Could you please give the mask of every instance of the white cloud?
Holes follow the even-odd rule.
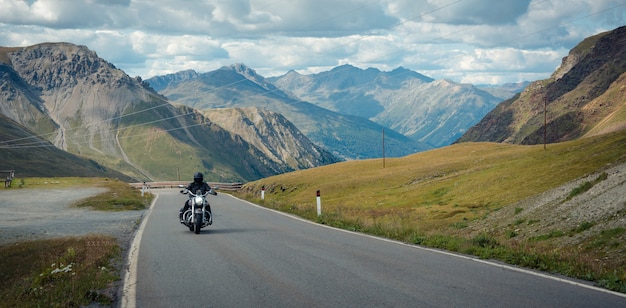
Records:
[[[548,50],[534,50],[530,51],[511,48],[503,49],[475,49],[473,53],[462,56],[458,61],[460,70],[468,72],[476,72],[496,70],[514,72],[545,72],[547,64],[561,59],[561,57],[557,52]]]
[[[526,12],[529,4],[530,0],[504,0],[494,1],[472,0],[459,1],[443,0],[430,0],[428,6],[416,6],[414,2],[407,1],[406,7],[419,7],[420,11],[412,13],[414,14],[418,13],[422,20],[435,23],[441,23],[459,25],[480,25],[484,24],[491,25],[498,25],[515,23],[516,19]],[[408,9],[402,11],[409,12],[412,10]]]
[[[2,10],[0,10],[0,19],[3,23],[12,24],[18,24],[25,21],[29,20],[28,16],[30,14],[28,5],[25,1],[5,0],[0,0],[0,7],[2,7]]]
[[[621,0],[427,0],[417,3],[413,0],[220,0],[194,1],[133,0],[0,0],[0,46],[23,46],[46,42],[64,41],[88,46],[105,59],[132,75],[140,75],[144,78],[191,68],[201,72],[236,63],[244,63],[263,75],[272,76],[294,69],[302,73],[318,72],[347,62],[362,68],[372,67],[387,70],[402,66],[438,79],[445,78],[466,82],[470,80],[511,82],[526,78],[540,79],[548,77],[568,51],[584,38],[626,24],[626,4]]]

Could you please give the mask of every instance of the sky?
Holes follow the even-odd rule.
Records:
[[[304,74],[319,73],[347,63],[363,69],[373,67],[385,72],[400,67],[412,70],[436,79],[448,79],[456,82],[478,84],[498,84],[545,79],[551,75],[571,49],[587,37],[626,25],[626,0],[176,0],[0,0],[0,46],[21,47],[46,42],[67,42],[86,46],[131,76],[140,76],[144,79],[190,69],[203,73],[241,62],[265,77],[281,76],[291,70]]]

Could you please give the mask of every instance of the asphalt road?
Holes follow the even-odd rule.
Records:
[[[153,191],[159,195],[145,222],[137,255],[133,303],[140,307],[421,307],[626,307],[626,297],[575,281],[540,274],[499,264],[342,231],[310,223],[269,210],[258,207],[224,194],[209,197],[214,213],[214,224],[197,235],[177,221],[178,211],[186,197],[174,189]]]

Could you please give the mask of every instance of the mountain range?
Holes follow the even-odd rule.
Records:
[[[382,134],[385,127],[362,117],[335,112],[308,102],[278,88],[267,79],[259,75],[253,70],[242,64],[236,64],[201,74],[188,71],[153,78],[146,80],[153,88],[173,102],[202,110],[220,108],[255,107],[264,108],[281,114],[310,139],[341,159],[357,159],[382,157]],[[424,144],[413,140],[388,128],[385,135],[386,156],[402,156],[432,148]]]
[[[446,80],[436,80],[404,68],[386,72],[371,68],[365,70],[348,65],[339,66],[327,72],[305,75],[292,71],[281,76],[265,78],[243,64],[235,64],[205,73],[190,70],[143,80],[139,77],[131,77],[84,46],[67,43],[47,43],[24,47],[0,47],[0,113],[6,120],[3,124],[15,131],[0,134],[0,169],[30,170],[26,174],[33,176],[52,170],[59,176],[88,174],[119,177],[136,180],[159,180],[187,178],[196,171],[203,171],[211,181],[247,181],[281,173],[324,165],[344,160],[402,156],[459,142],[484,141],[530,144],[568,140],[625,128],[626,119],[624,108],[625,31],[623,27],[586,39],[574,48],[549,79],[526,83],[493,86],[461,84]],[[67,168],[49,168],[60,155],[89,167],[90,171]],[[29,152],[49,151],[31,160],[17,159]]]
[[[343,159],[380,158],[382,145],[363,147],[381,138],[381,131],[386,128],[386,155],[396,157],[451,144],[500,102],[522,90],[526,83],[521,83],[518,88],[508,85],[484,90],[469,84],[460,84],[447,80],[437,80],[400,67],[387,73],[374,68],[362,69],[349,65],[343,65],[319,74],[303,75],[293,71],[278,77],[264,78],[242,63],[201,74],[191,70],[155,77],[146,80],[154,89],[174,102],[200,109],[258,106],[279,112],[315,142],[325,147]]]
[[[461,84],[448,80],[436,80],[413,71],[400,67],[389,72],[383,72],[373,68],[363,70],[350,65],[343,65],[326,72],[309,75],[302,75],[292,71],[280,77],[270,78],[270,81],[280,88],[316,105],[344,114],[359,116],[394,130],[414,140],[435,148],[451,144],[463,134],[465,130],[475,124],[501,101],[512,96],[523,88],[516,89],[497,87],[500,91],[491,93],[478,88],[470,84]],[[495,93],[504,96],[498,98]]]
[[[230,132],[213,123],[198,110],[183,106],[175,106],[153,90],[138,77],[133,79],[86,47],[67,43],[47,43],[21,48],[0,48],[0,113],[21,125],[33,135],[46,140],[60,149],[118,171],[136,180],[152,180],[186,178],[198,171],[206,172],[208,180],[225,181],[243,181],[295,170],[293,166],[307,166],[331,163],[337,160],[323,150],[308,152],[303,158],[294,153],[287,162],[268,158],[265,154],[238,135]],[[6,137],[2,143],[12,150],[32,148],[32,144],[23,142],[21,138]],[[17,159],[1,161],[3,169],[16,169],[16,176],[25,176],[24,168]],[[308,150],[314,146],[305,137],[288,141]],[[78,175],[67,168],[58,175]],[[42,163],[40,169],[46,169],[46,162],[35,160],[32,165]]]

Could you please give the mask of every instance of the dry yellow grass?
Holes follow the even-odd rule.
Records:
[[[316,191],[320,190],[322,197],[322,211],[326,214],[331,214],[350,219],[357,219],[366,225],[383,222],[396,221],[424,232],[446,228],[452,224],[481,217],[492,211],[553,188],[613,164],[626,161],[626,132],[621,132],[558,144],[549,144],[545,151],[543,145],[527,146],[492,143],[462,143],[401,158],[386,158],[384,169],[382,159],[351,161],[270,177],[246,184],[241,194],[252,200],[259,200],[261,187],[265,186],[265,204],[277,208],[291,208],[304,216],[315,217]]]
[[[574,180],[626,162],[626,130],[558,144],[529,146],[491,143],[462,143],[401,158],[386,159],[384,169],[382,159],[343,162],[327,166],[280,175],[245,184],[238,196],[263,205],[341,228],[364,232],[407,242],[491,258],[518,265],[594,281],[604,287],[626,293],[626,271],[621,263],[599,266],[594,260],[604,257],[596,252],[604,250],[597,245],[613,245],[615,236],[621,236],[622,228],[607,230],[583,245],[595,248],[583,251],[577,246],[556,248],[551,241],[518,241],[514,234],[484,233],[476,234],[465,228],[478,222],[491,213]],[[321,191],[322,217],[316,217],[316,190]],[[556,241],[570,229],[547,234]],[[265,200],[260,200],[261,187],[265,187]]]

